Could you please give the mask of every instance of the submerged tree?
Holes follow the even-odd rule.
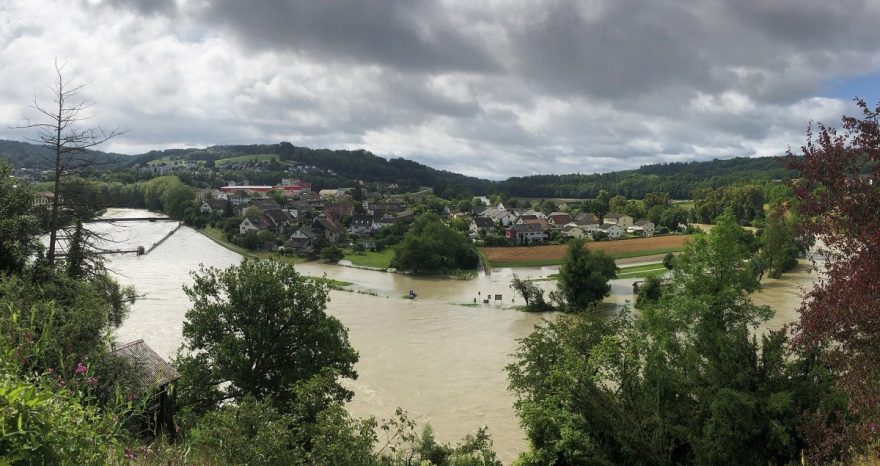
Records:
[[[568,246],[567,252],[559,273],[558,291],[555,295],[565,301],[564,306],[567,310],[573,312],[587,309],[592,305],[601,300],[610,292],[609,280],[616,276],[618,269],[612,257],[606,255],[601,251],[591,251],[587,249],[585,240],[572,240]]]
[[[63,205],[73,199],[65,199],[63,191],[63,181],[65,177],[82,173],[93,167],[109,163],[92,150],[98,146],[125,132],[117,129],[106,131],[99,126],[82,128],[81,124],[93,117],[88,112],[93,103],[78,98],[85,84],[71,84],[63,72],[64,66],[55,62],[55,82],[50,88],[52,95],[52,106],[41,104],[35,96],[31,107],[39,114],[40,121],[28,122],[18,128],[38,129],[38,136],[30,140],[52,149],[54,154],[53,167],[53,195],[49,209],[48,223],[49,237],[46,259],[49,264],[53,266],[57,255],[58,234],[64,223],[61,218]]]

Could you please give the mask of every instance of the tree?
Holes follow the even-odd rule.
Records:
[[[320,255],[321,260],[332,263],[336,263],[344,258],[344,251],[335,245],[332,245],[321,250]]]
[[[403,270],[411,270],[418,273],[446,273],[458,270],[477,268],[479,257],[475,246],[464,234],[446,225],[434,213],[426,213],[417,218],[410,230],[395,248],[395,255],[391,263],[392,267]]]
[[[616,212],[620,213],[624,211],[626,207],[627,203],[627,198],[621,195],[616,195],[609,200],[608,206],[609,212]]]
[[[30,259],[41,251],[42,247],[38,239],[40,229],[38,220],[32,207],[35,195],[29,187],[11,177],[11,169],[7,163],[0,161],[0,273],[16,273],[21,271]]]
[[[761,252],[762,258],[768,272],[768,276],[772,278],[778,278],[785,272],[789,271],[797,265],[797,258],[800,252],[800,248],[793,229],[786,218],[786,212],[778,205],[767,217],[767,221],[761,236]]]
[[[800,172],[801,178],[790,183],[803,219],[799,229],[810,244],[819,238],[824,246],[815,250],[824,260],[824,273],[818,276],[815,286],[805,297],[800,309],[797,342],[807,348],[822,349],[824,360],[831,364],[838,385],[852,401],[850,411],[844,414],[855,421],[846,424],[844,432],[836,435],[816,435],[828,447],[846,448],[847,444],[867,442],[870,434],[866,424],[880,419],[880,358],[880,272],[880,217],[877,210],[880,205],[880,105],[870,108],[864,101],[856,99],[862,111],[861,117],[843,117],[841,131],[819,124],[816,132],[808,128],[806,142],[798,156],[788,152],[787,166]]]
[[[225,269],[203,268],[193,275],[193,286],[185,286],[184,290],[192,302],[192,307],[187,311],[183,329],[184,345],[176,363],[182,375],[181,400],[197,409],[210,408],[225,399],[241,400],[248,395],[261,399],[268,396],[281,403],[289,399],[288,387],[328,369],[336,371],[342,378],[357,378],[353,365],[359,357],[349,343],[346,329],[337,319],[325,313],[329,293],[325,285],[298,274],[292,265],[271,261],[244,260],[240,265]],[[352,394],[337,383],[331,388],[334,399],[347,400]]]
[[[565,309],[573,312],[585,310],[608,295],[610,288],[608,281],[616,276],[618,269],[613,259],[600,251],[593,252],[586,248],[586,242],[581,239],[571,241],[568,245],[566,256],[560,269],[558,288],[559,293],[565,300]]]
[[[664,256],[662,263],[664,267],[668,270],[672,270],[674,267],[675,260],[675,256],[673,253],[669,253]]]
[[[543,295],[543,290],[531,280],[525,280],[521,279],[514,273],[510,287],[522,296],[528,309],[537,311],[546,310],[548,307]]]
[[[38,129],[38,136],[32,141],[45,145],[54,151],[53,172],[53,196],[50,209],[48,225],[49,229],[49,241],[46,259],[51,266],[55,263],[58,233],[62,225],[60,218],[62,203],[62,186],[63,178],[103,163],[92,149],[125,132],[120,130],[105,131],[100,127],[80,128],[79,124],[91,117],[86,113],[92,103],[85,101],[73,102],[83,89],[85,85],[72,85],[64,78],[63,71],[64,66],[55,62],[55,82],[52,88],[53,107],[41,105],[35,96],[32,107],[44,121],[38,122],[29,122],[19,128]]]

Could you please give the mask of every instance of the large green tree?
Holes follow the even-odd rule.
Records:
[[[613,259],[600,251],[591,251],[585,247],[585,240],[574,240],[569,243],[564,261],[560,269],[558,284],[558,295],[564,300],[563,307],[567,310],[573,312],[584,310],[601,300],[610,292],[609,280],[616,276],[618,269]]]
[[[325,312],[328,296],[328,288],[320,282],[298,274],[292,265],[273,261],[244,260],[240,265],[225,269],[205,268],[193,274],[194,284],[183,288],[193,304],[187,312],[183,328],[184,346],[176,363],[184,377],[181,390],[183,401],[197,408],[209,408],[226,399],[240,400],[249,395],[260,399],[270,396],[282,403],[289,398],[288,387],[327,369],[332,369],[345,378],[357,378],[354,365],[359,356],[349,343],[346,328],[336,319]],[[334,397],[341,400],[350,398],[350,392],[335,384],[333,388]]]
[[[419,273],[445,273],[465,269],[473,269],[477,267],[479,258],[476,248],[473,244],[465,235],[453,228],[446,225],[434,213],[426,213],[417,218],[410,230],[395,248],[395,255],[391,263],[392,267],[404,270],[409,270]]]

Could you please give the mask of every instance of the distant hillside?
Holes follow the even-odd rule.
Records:
[[[764,182],[776,179],[787,179],[793,175],[776,157],[738,158],[700,162],[676,163],[645,165],[638,169],[600,174],[539,175],[523,177],[515,177],[498,183],[497,191],[524,197],[595,198],[600,190],[605,190],[612,195],[620,194],[630,198],[642,198],[647,192],[668,192],[674,199],[689,199],[694,190],[700,188]]]
[[[336,172],[342,178],[372,182],[378,181],[396,183],[403,185],[432,186],[437,194],[488,194],[494,191],[494,182],[437,169],[409,160],[401,158],[385,159],[364,150],[349,151],[345,150],[315,149],[295,146],[285,141],[279,144],[259,145],[236,145],[214,146],[203,149],[177,149],[161,151],[155,151],[135,157],[134,162],[144,164],[157,159],[220,161],[226,162],[231,160],[247,161],[250,155],[266,158],[264,154],[277,154],[282,161],[292,161]]]
[[[53,167],[54,163],[54,153],[52,149],[40,145],[17,141],[5,140],[0,139],[0,160],[8,160],[14,168],[49,169]],[[102,162],[110,162],[109,168],[116,168],[127,165],[131,162],[132,158],[127,155],[94,151],[88,152]]]
[[[283,142],[278,144],[227,145],[204,148],[158,150],[135,156],[105,154],[116,162],[115,167],[132,167],[145,164],[179,160],[220,162],[223,167],[232,162],[245,162],[253,159],[270,160],[275,154],[281,161],[293,162],[335,172],[332,178],[315,179],[320,185],[341,183],[353,180],[396,183],[402,186],[431,186],[438,195],[449,197],[503,193],[510,196],[542,198],[595,198],[601,189],[613,195],[621,194],[629,198],[642,198],[646,192],[668,192],[672,198],[688,199],[695,189],[751,183],[760,183],[781,178],[789,178],[792,174],[773,157],[749,158],[744,157],[704,162],[674,163],[646,165],[638,169],[600,174],[539,175],[510,178],[504,181],[496,182],[437,169],[403,158],[385,159],[364,150],[338,150],[305,148]],[[10,160],[15,168],[51,168],[52,153],[49,149],[28,143],[0,140],[0,159]],[[245,174],[248,178],[261,179],[253,173]]]

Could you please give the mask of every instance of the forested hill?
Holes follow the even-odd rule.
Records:
[[[0,160],[6,160],[15,168],[48,169],[52,168],[54,163],[54,154],[53,150],[45,146],[25,142],[6,140],[0,139]],[[88,151],[93,155],[95,160],[101,162],[102,166],[108,163],[110,164],[104,168],[116,168],[124,166],[128,164],[132,161],[132,157],[127,155],[94,151]]]
[[[511,178],[500,183],[437,169],[403,158],[386,159],[364,150],[338,150],[305,148],[283,142],[278,144],[224,145],[198,149],[169,149],[132,156],[105,154],[117,162],[116,167],[125,166],[132,167],[158,161],[220,161],[224,159],[254,155],[275,154],[281,160],[332,171],[336,174],[320,185],[345,183],[353,180],[378,181],[398,184],[402,186],[431,186],[437,194],[446,197],[500,193],[510,196],[544,198],[595,198],[601,189],[612,195],[621,194],[631,199],[643,197],[646,192],[668,192],[671,197],[681,199],[690,198],[694,189],[760,182],[789,177],[791,173],[774,157],[748,158],[737,158],[704,162],[672,163],[642,166],[638,169],[601,174],[538,175]],[[15,168],[47,168],[51,166],[52,152],[44,147],[22,142],[0,140],[0,159],[10,160]]]
[[[759,183],[777,179],[787,179],[793,175],[776,157],[765,157],[753,158],[739,157],[730,159],[701,162],[675,163],[644,165],[640,169],[599,174],[540,175],[510,178],[497,184],[497,190],[515,196],[543,198],[551,197],[566,198],[595,198],[601,189],[613,195],[620,194],[632,199],[641,198],[648,192],[668,192],[674,199],[690,199],[694,189],[752,183]]]

